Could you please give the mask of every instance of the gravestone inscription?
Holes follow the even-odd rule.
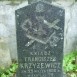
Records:
[[[16,23],[17,43],[18,59],[19,66],[18,70],[17,77],[62,77],[62,67],[63,53],[63,49],[64,33],[64,11],[63,9],[47,3],[40,1],[37,2],[24,7],[17,10],[16,10],[15,14],[16,12]]]

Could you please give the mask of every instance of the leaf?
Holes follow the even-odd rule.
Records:
[[[6,77],[6,75],[4,74],[2,74],[1,77]]]
[[[1,67],[0,70],[0,77],[12,77],[15,73],[18,67],[18,64],[16,62],[14,63],[8,68]]]
[[[72,71],[76,71],[77,69],[77,65],[75,63],[75,59],[77,55],[77,51],[73,51],[75,52],[72,52],[64,56],[63,63],[63,67],[65,72]]]
[[[8,74],[6,77],[10,77]]]

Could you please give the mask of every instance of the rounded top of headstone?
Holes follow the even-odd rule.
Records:
[[[51,3],[53,1],[51,0],[28,0],[29,5],[30,4],[40,1],[47,2]]]

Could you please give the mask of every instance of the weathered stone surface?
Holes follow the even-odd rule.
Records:
[[[7,1],[1,2],[0,3],[0,38],[4,38],[3,37],[5,38],[2,40],[6,39],[5,43],[7,40],[7,45],[8,45],[7,49],[9,49],[9,53],[11,57],[7,56],[11,59],[13,59],[17,60],[17,51],[16,38],[16,32],[15,19],[15,10],[23,6],[29,4],[26,2],[22,3],[24,4],[20,3],[22,4],[18,6],[19,5],[15,5],[13,7],[8,1],[6,2]],[[6,54],[5,53],[5,55],[6,55]]]
[[[54,1],[53,4],[59,6],[59,7],[63,7],[65,10],[65,43],[64,54],[69,53],[71,50],[76,48],[77,47],[76,43],[75,39],[76,40],[77,35],[74,33],[77,33],[76,31],[77,31],[76,27],[76,19],[77,21],[76,16],[77,18],[76,14],[76,11],[77,7],[76,9],[77,3],[74,5],[72,1],[72,4],[71,1],[66,1],[62,0],[58,1],[59,0],[55,1],[57,0],[52,0]],[[16,8],[20,8],[25,6],[29,4],[25,1],[19,5],[12,5],[8,2],[3,1],[1,2],[0,0],[0,23],[3,23],[7,27],[10,34],[8,38],[5,39],[8,39],[9,37],[9,47],[11,51],[10,50],[11,57],[12,59],[16,59],[17,61],[17,51],[16,53],[17,49],[16,44],[16,39],[15,41],[16,37],[16,34],[15,29],[16,31],[15,26],[15,14],[14,16],[15,13],[14,12]],[[6,33],[3,34],[7,36],[8,33],[4,32]],[[75,24],[75,25],[71,25],[74,24]],[[0,30],[1,31],[1,28]],[[0,32],[1,33],[3,32]]]
[[[50,2],[51,4],[52,0],[28,0],[28,2],[29,4],[34,3],[40,1],[46,2]]]
[[[0,67],[6,67],[10,66],[11,62],[10,52],[8,48],[7,43],[5,43],[5,42],[2,37],[0,40]]]
[[[4,24],[5,26],[4,28],[2,25],[1,27],[3,27],[3,28],[3,32],[1,28],[0,32],[1,30],[1,33],[5,33],[2,35],[5,36],[3,35],[8,36],[4,38],[7,39],[8,43],[8,46],[10,51],[11,57],[12,59],[16,59],[17,61],[17,56],[16,51],[17,47],[16,46],[16,34],[15,30],[16,32],[15,23],[15,10],[16,6],[12,7],[14,6],[7,5],[3,4],[5,5],[1,4],[0,5],[0,23]],[[5,28],[6,26],[7,29],[7,31],[4,30]],[[2,37],[2,36],[1,35],[1,37]]]
[[[3,67],[1,66],[6,67],[10,66],[11,62],[10,51],[9,52],[8,41],[7,37],[8,39],[8,34],[9,34],[7,29],[6,26],[0,23],[0,67]]]
[[[17,37],[17,43],[18,59],[19,67],[17,76],[20,77],[48,77],[46,76],[51,77],[60,77],[64,76],[62,74],[62,66],[63,54],[63,50],[64,34],[64,10],[55,6],[40,1],[38,2],[25,7],[21,8],[16,11],[16,23],[17,27],[16,25],[17,31],[16,29]]]
[[[76,41],[77,34],[75,33],[77,33],[76,26],[76,16],[77,18],[76,13],[76,6],[77,4],[72,3],[74,2],[71,2],[67,1],[69,2],[61,1],[62,2],[58,1],[55,3],[55,2],[52,4],[57,5],[60,7],[63,7],[65,10],[65,29],[64,33],[65,31],[64,36],[65,36],[64,39],[64,55],[65,55],[72,51],[77,49],[76,46],[77,48],[77,41],[76,43],[77,39]]]
[[[74,5],[73,7],[72,5],[72,22],[71,20],[72,24],[71,29],[70,28],[71,34],[72,34],[70,38],[72,38],[73,42],[72,40],[72,48],[73,50],[77,50],[77,1]]]

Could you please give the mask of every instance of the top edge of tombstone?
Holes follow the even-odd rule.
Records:
[[[41,1],[41,2],[52,3],[52,0],[28,0],[28,4],[31,4]]]
[[[15,12],[22,9],[23,8],[30,6],[34,4],[40,3],[44,3],[52,6],[63,10],[65,11],[65,9],[64,8],[57,5],[55,5],[51,3],[44,1],[36,1],[38,2],[34,2],[30,4],[29,3],[26,7],[26,5],[23,7],[21,7],[15,10]]]

